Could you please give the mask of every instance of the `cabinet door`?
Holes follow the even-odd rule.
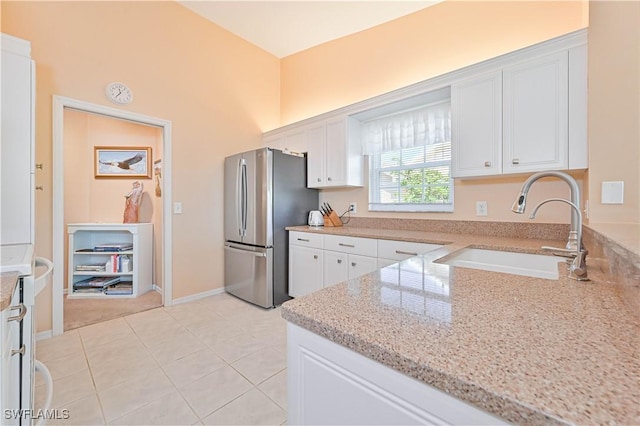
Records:
[[[0,244],[26,244],[33,243],[33,201],[34,193],[33,174],[35,165],[33,160],[32,109],[32,93],[34,82],[32,74],[32,62],[28,57],[13,51],[6,51],[5,45],[12,46],[17,43],[15,38],[5,40],[5,35],[2,35],[3,43],[1,57],[2,70],[1,75],[1,137],[0,176],[2,199],[0,207]]]
[[[503,173],[516,173],[556,169],[567,169],[568,165],[568,53],[565,51],[505,68],[503,72],[504,86],[504,140]]]
[[[324,251],[323,269],[324,275],[324,286],[326,287],[345,281],[349,278],[348,271],[348,255],[344,253],[329,251]]]
[[[370,257],[366,256],[354,255],[349,255],[348,263],[348,270],[349,279],[355,278],[377,270],[378,269],[377,262],[377,258]]]
[[[308,151],[307,145],[306,134],[305,130],[301,129],[301,130],[294,131],[285,135],[284,141],[282,149],[283,151],[299,153],[303,153]]]
[[[274,135],[268,136],[263,138],[263,146],[266,147],[282,150],[284,146],[285,142],[285,139],[284,134],[276,134],[278,135]]]
[[[337,186],[346,185],[347,162],[348,158],[346,134],[346,120],[342,119],[326,122],[326,180],[328,186]]]
[[[292,297],[300,297],[323,288],[323,254],[322,250],[290,245],[289,248],[289,295]]]
[[[326,185],[325,173],[325,157],[326,153],[325,138],[325,126],[318,126],[307,129],[306,133],[307,153],[307,186],[310,188],[318,188]]]
[[[502,170],[502,75],[499,71],[453,84],[451,88],[452,140],[452,177],[462,177],[492,175],[500,174]]]

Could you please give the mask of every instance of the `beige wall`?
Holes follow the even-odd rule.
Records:
[[[640,223],[640,2],[596,1],[590,7],[589,46],[589,179],[590,223]],[[601,205],[601,185],[602,181],[624,181],[624,205]]]
[[[287,124],[369,98],[564,34],[586,27],[588,23],[588,3],[579,1],[506,2],[460,1],[448,1],[377,27],[286,57],[282,61],[282,124]],[[358,216],[501,221],[528,221],[527,216],[512,214],[510,208],[526,176],[455,181],[455,213],[380,213],[367,211],[368,189],[322,190],[321,201],[327,201],[340,212],[346,211],[349,202],[358,202]],[[530,205],[549,197],[568,197],[569,191],[565,183],[552,179],[538,182],[531,190]],[[568,206],[556,203],[542,209],[536,220],[542,222],[569,223],[570,214]],[[488,217],[476,217],[475,201],[488,201]],[[584,172],[573,173],[582,186]]]
[[[37,76],[36,137],[36,161],[45,165],[36,178],[45,189],[36,193],[36,254],[52,258],[52,106],[52,95],[60,95],[97,104],[113,106],[104,96],[104,88],[110,81],[123,81],[134,91],[134,102],[123,109],[172,121],[173,153],[173,200],[183,202],[183,214],[173,216],[173,297],[177,298],[212,290],[223,286],[222,181],[223,158],[227,155],[260,146],[261,132],[279,124],[280,63],[278,59],[198,16],[175,2],[20,2],[2,1],[2,32],[31,41]],[[50,308],[45,301],[38,300],[39,331],[50,329]]]

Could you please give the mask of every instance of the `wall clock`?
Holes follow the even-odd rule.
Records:
[[[124,84],[119,82],[112,82],[107,85],[105,91],[107,96],[110,101],[119,104],[123,105],[131,103],[133,99],[133,95],[131,90]]]

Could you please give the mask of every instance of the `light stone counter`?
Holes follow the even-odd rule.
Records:
[[[2,311],[10,305],[12,296],[13,296],[19,277],[19,273],[15,272],[6,272],[0,274],[1,281],[0,284],[0,311]]]
[[[342,227],[313,230],[301,225],[288,230],[445,244],[443,248],[282,304],[282,316],[289,321],[511,422],[519,424],[640,424],[640,321],[621,298],[620,286],[611,280],[607,265],[597,259],[588,259],[590,282],[568,280],[566,268],[560,263],[560,279],[556,281],[444,265],[436,261],[466,246],[509,249],[513,251],[538,252],[541,245],[564,246],[562,241],[412,231]]]

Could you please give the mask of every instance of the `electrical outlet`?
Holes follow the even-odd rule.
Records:
[[[353,202],[352,201],[349,205],[349,212],[354,215],[357,214],[357,203]]]
[[[477,201],[476,204],[476,216],[487,216],[488,212],[487,203],[486,201]]]

